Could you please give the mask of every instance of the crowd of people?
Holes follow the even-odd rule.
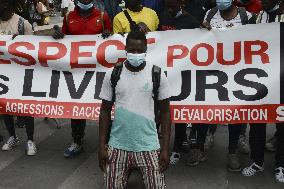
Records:
[[[185,164],[189,166],[196,166],[207,160],[207,152],[214,144],[214,134],[218,132],[217,125],[179,123],[175,125],[174,149],[169,155],[170,125],[169,105],[171,98],[167,78],[157,67],[146,64],[145,58],[147,49],[146,34],[152,31],[159,31],[189,29],[201,28],[209,30],[213,28],[231,28],[249,24],[284,22],[284,1],[280,0],[125,0],[125,10],[120,5],[122,0],[74,0],[62,0],[61,5],[61,12],[64,17],[62,29],[56,26],[52,35],[55,40],[64,38],[65,35],[90,35],[101,34],[105,39],[114,33],[123,34],[128,33],[126,43],[127,60],[115,66],[113,71],[106,75],[103,83],[101,95],[102,103],[100,117],[99,160],[100,166],[105,175],[106,188],[125,188],[129,172],[134,168],[139,168],[142,172],[146,188],[165,188],[165,182],[163,171],[171,164],[176,165],[184,153],[190,151],[190,155]],[[227,165],[228,171],[239,172],[248,177],[264,171],[264,154],[265,148],[271,151],[276,151],[275,160],[275,180],[284,183],[284,123],[276,124],[276,132],[274,137],[266,142],[266,124],[227,124],[229,133],[228,160]],[[22,17],[15,13],[13,0],[0,0],[0,34],[13,35],[32,35],[33,31],[30,23]],[[79,154],[83,151],[82,140],[85,132],[86,120],[77,120],[71,119],[71,125],[73,141],[70,146],[65,149],[64,156],[69,157]],[[3,152],[12,150],[19,141],[15,132],[13,116],[4,114],[3,118],[10,137],[2,147]],[[36,145],[33,139],[34,127],[34,117],[22,117],[27,133],[27,155],[36,155]],[[239,152],[251,155],[252,162],[244,169],[239,160]],[[139,87],[143,86],[145,91],[145,79],[153,84],[152,88],[153,94],[146,91],[142,93]],[[115,117],[113,123],[111,119],[111,109],[114,102],[116,103]],[[158,140],[159,136],[157,125],[161,125],[161,146]],[[48,6],[44,1],[39,1],[53,10],[53,1],[49,1]],[[159,119],[155,118],[157,110],[159,110]],[[68,8],[74,3],[74,10]],[[190,127],[190,135],[185,131]],[[249,129],[249,136],[245,135]],[[246,142],[249,137],[249,144]],[[152,79],[148,77],[152,74]],[[138,103],[142,101],[148,103]],[[155,123],[159,120],[159,124]]]

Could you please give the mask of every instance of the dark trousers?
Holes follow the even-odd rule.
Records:
[[[191,138],[192,136],[192,135],[197,134],[197,137],[196,144],[192,145],[192,148],[199,149],[202,151],[204,151],[204,145],[208,129],[209,125],[209,124],[198,123],[194,123],[193,125],[192,123]],[[175,124],[175,136],[174,151],[177,152],[181,152],[182,150],[182,143],[185,139],[186,141],[186,124],[184,123],[179,123]]]
[[[283,167],[284,169],[284,123],[278,123],[277,125],[276,123],[277,129],[277,149],[275,158],[276,162],[275,163],[276,167]]]
[[[251,159],[258,165],[263,165],[264,161],[264,154],[266,139],[266,124],[264,123],[257,123],[255,124],[250,124],[249,141],[250,146],[251,150]]]
[[[185,141],[187,136],[186,133],[186,128],[187,124],[185,123],[176,123],[175,126],[175,132],[174,147],[173,151],[178,153],[182,152],[182,145],[183,141]]]
[[[246,130],[247,124],[230,124],[228,125],[229,133],[229,144],[228,149],[230,154],[235,154],[238,147],[238,144],[239,138],[243,131]]]
[[[216,132],[217,128],[217,124],[212,124],[208,125],[209,127],[209,134],[210,134],[214,135]]]
[[[193,150],[194,149],[196,148],[202,150],[200,151],[204,151],[204,145],[206,138],[208,130],[212,125],[212,128],[216,128],[215,125],[206,124],[200,123],[194,123],[193,125],[192,123],[192,128],[196,130],[197,137],[196,144],[192,145]]]
[[[25,125],[27,135],[27,139],[33,141],[34,129],[34,118],[32,117],[24,116],[22,117],[21,117]],[[14,120],[12,115],[4,115],[4,122],[8,131],[9,135],[14,137],[16,136],[15,131],[15,127]]]
[[[82,138],[83,138],[85,134],[86,120],[71,119],[72,136],[74,140],[74,143],[81,145],[82,143]]]

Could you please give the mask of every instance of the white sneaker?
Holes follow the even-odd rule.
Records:
[[[279,167],[275,169],[275,177],[277,182],[284,183],[284,168],[283,167]]]
[[[19,142],[19,140],[17,136],[16,138],[13,136],[12,135],[2,147],[3,152],[4,151],[8,151],[12,150],[14,146],[16,146]]]
[[[253,176],[258,172],[263,172],[264,170],[264,166],[262,166],[264,165],[260,166],[255,163],[252,164],[248,167],[244,168],[242,172],[243,176],[244,176],[248,177]]]
[[[179,162],[181,154],[176,152],[172,152],[171,156],[170,157],[170,164],[173,165],[177,164]]]
[[[32,156],[36,155],[37,151],[35,143],[33,141],[29,140],[27,143],[27,154],[28,156]]]

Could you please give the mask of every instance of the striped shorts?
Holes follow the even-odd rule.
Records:
[[[165,181],[164,174],[160,171],[159,166],[159,151],[139,152],[132,152],[116,149],[108,146],[108,151],[109,161],[107,166],[107,170],[105,176],[105,185],[107,189],[125,189],[127,185],[128,178],[130,173],[133,168],[138,168],[142,173],[144,182],[146,189],[165,189]]]

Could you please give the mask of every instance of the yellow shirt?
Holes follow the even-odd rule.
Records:
[[[157,30],[159,23],[159,19],[155,11],[149,8],[143,7],[143,8],[140,12],[136,12],[130,11],[128,8],[127,10],[132,20],[136,22],[138,25],[140,22],[144,22],[151,31],[153,31]],[[121,12],[115,16],[113,22],[113,32],[116,33],[128,33],[131,31],[130,28],[130,24],[124,13],[125,12]]]

